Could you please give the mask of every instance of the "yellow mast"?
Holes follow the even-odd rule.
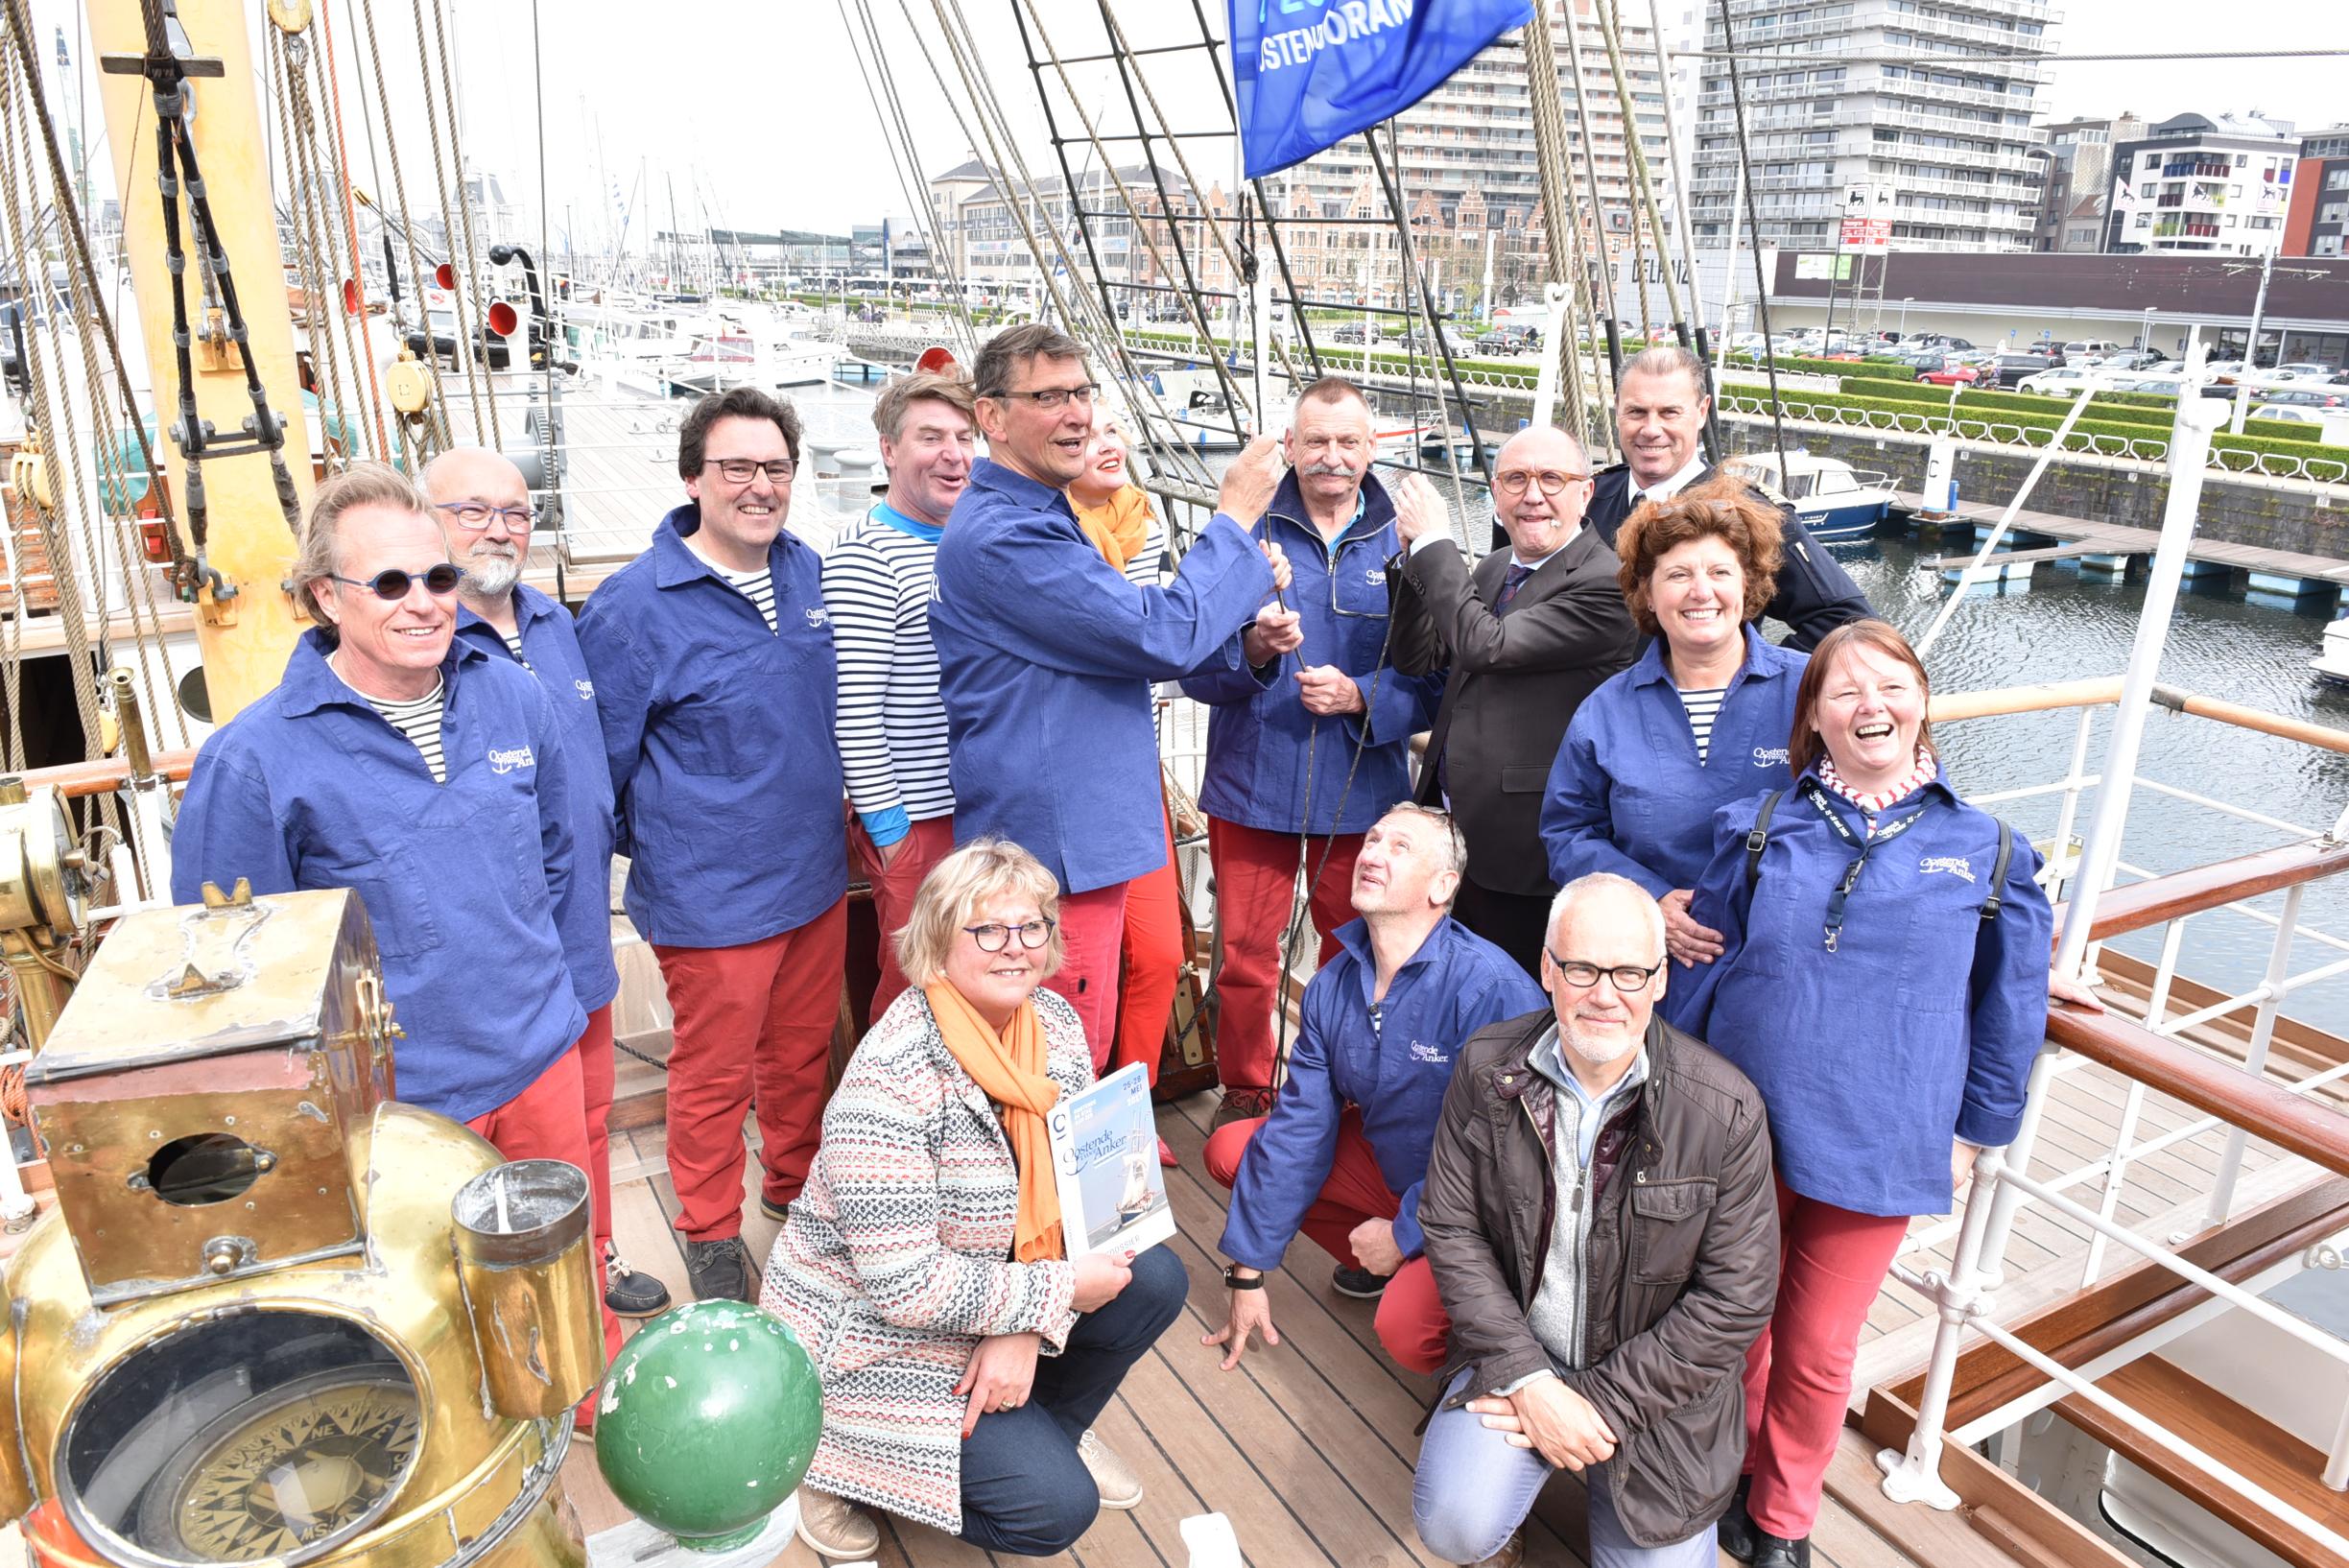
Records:
[[[285,464],[304,508],[312,487],[309,436],[299,395],[293,333],[243,0],[178,0],[173,11],[185,41],[174,35],[174,53],[189,62],[193,141],[210,211],[246,321],[251,353],[271,411],[283,420]],[[213,719],[220,723],[275,685],[302,624],[282,585],[296,551],[267,453],[245,450],[202,463],[209,515],[204,559],[220,580],[202,588],[194,614]],[[107,65],[100,85],[124,222],[124,248],[137,301],[161,440],[172,444],[168,477],[186,515],[185,469],[174,437],[180,381],[162,205],[157,183],[156,97],[151,81],[129,71],[150,51],[141,0],[92,0],[84,10],[95,54]],[[243,363],[218,302],[205,296],[191,193],[182,192],[179,229],[196,406],[217,441],[247,445],[253,412]]]

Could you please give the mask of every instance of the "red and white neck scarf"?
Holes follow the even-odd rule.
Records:
[[[1861,809],[1872,828],[1875,819],[1892,805],[1934,780],[1938,774],[1937,761],[1930,749],[1921,744],[1917,748],[1915,764],[1910,772],[1884,789],[1870,792],[1856,791],[1839,777],[1830,757],[1822,752],[1816,764],[1817,776],[1826,787]]]

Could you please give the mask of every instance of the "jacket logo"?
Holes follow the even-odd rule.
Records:
[[[1768,748],[1756,747],[1752,752],[1752,760],[1755,767],[1785,766],[1789,764],[1789,750],[1785,748]]]
[[[526,767],[534,767],[535,759],[531,748],[526,745],[512,748],[490,748],[486,754],[494,773],[503,775]]]
[[[1920,874],[1944,873],[1955,875],[1971,884],[1977,880],[1967,858],[1955,856],[1928,856],[1921,859],[1919,865]]]
[[[1387,579],[1384,565],[1367,568],[1364,573],[1364,585],[1375,587],[1385,587]]]
[[[595,690],[591,680],[581,678],[574,681],[575,689],[581,701],[594,701]]]
[[[820,629],[826,627],[829,623],[828,613],[823,606],[810,606],[805,611],[807,624],[812,629]]]
[[[1409,1049],[1412,1059],[1418,1062],[1435,1065],[1445,1065],[1451,1063],[1452,1057],[1430,1045],[1415,1040],[1410,1043]]]

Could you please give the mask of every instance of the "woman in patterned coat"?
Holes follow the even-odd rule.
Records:
[[[1135,1508],[1141,1483],[1090,1429],[1127,1372],[1179,1313],[1188,1286],[1180,1262],[1163,1246],[1129,1258],[1092,1254],[1066,1262],[1043,1111],[1094,1081],[1090,1053],[1077,1015],[1056,994],[1036,989],[1061,961],[1055,879],[1027,850],[985,838],[949,854],[923,881],[896,947],[910,986],[863,1039],[825,1114],[818,1158],[768,1262],[762,1304],[785,1318],[818,1362],[823,1385],[824,1432],[801,1493],[801,1537],[827,1557],[868,1557],[878,1549],[878,1526],[853,1503],[874,1506],[996,1552],[1045,1556],[1066,1550],[1090,1525],[1099,1507]]]

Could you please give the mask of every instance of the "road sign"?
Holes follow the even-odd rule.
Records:
[[[1892,226],[1893,190],[1889,184],[1876,181],[1854,182],[1846,187],[1840,211],[1839,249],[1845,251],[1888,250]]]

